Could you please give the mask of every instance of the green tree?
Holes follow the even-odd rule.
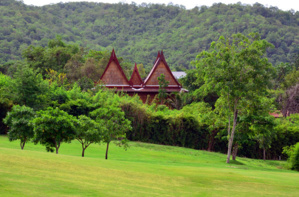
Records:
[[[74,99],[76,100],[71,100],[66,103],[62,104],[59,108],[64,111],[71,115],[76,116],[74,117],[79,117],[81,115],[85,115],[87,116],[89,112],[95,109],[92,104],[87,101],[88,100],[82,99]]]
[[[171,94],[170,93],[168,100],[167,98],[166,103],[170,106],[171,106],[172,109],[175,109],[180,110],[183,106],[184,104],[183,97],[182,93],[178,93],[176,92]]]
[[[126,146],[126,132],[130,130],[131,130],[131,123],[127,118],[126,120],[125,115],[123,111],[118,107],[113,105],[109,105],[109,106],[99,108],[91,112],[90,115],[96,119],[96,121],[101,123],[105,125],[106,129],[103,134],[103,140],[107,145],[106,150],[105,159],[108,159],[108,155],[109,145],[112,140],[118,140],[120,141],[119,145],[124,145],[125,148]]]
[[[299,67],[296,71],[295,67],[291,72],[286,75],[282,84],[282,87],[285,89],[289,89],[291,87],[297,85],[295,84],[299,84]]]
[[[56,71],[52,69],[51,69],[48,70],[47,68],[46,73],[47,71],[46,78],[49,82],[50,84],[55,83],[56,83],[57,86],[62,86],[67,87],[69,84],[67,82],[66,74],[64,73],[59,73]]]
[[[76,139],[81,143],[82,147],[82,157],[84,157],[84,155],[85,151],[90,144],[95,143],[100,143],[103,137],[103,133],[104,133],[106,128],[102,121],[97,122],[84,115],[80,115],[77,120],[75,124],[76,128]]]
[[[33,127],[30,123],[30,121],[34,118],[35,114],[35,113],[32,108],[26,106],[22,106],[17,105],[13,106],[12,111],[8,113],[4,120],[4,123],[8,125],[9,127],[8,137],[10,141],[16,140],[20,140],[20,146],[23,151],[26,142],[32,138],[33,138],[34,134]]]
[[[290,157],[291,169],[299,171],[299,143],[298,141],[294,147],[294,151],[292,152]]]
[[[15,86],[16,102],[21,105],[25,105],[31,107],[36,110],[38,109],[42,109],[44,107],[48,105],[48,98],[47,94],[49,93],[49,85],[48,81],[44,80],[43,79],[41,74],[38,74],[38,72],[27,66],[23,66],[25,67],[20,67],[14,75],[15,82]]]
[[[24,50],[22,54],[25,59],[30,66],[32,68],[36,70],[44,75],[46,74],[46,70],[52,69],[60,73],[63,69],[66,64],[71,58],[73,55],[79,52],[79,47],[76,45],[67,45],[63,42],[61,37],[57,36],[56,38],[49,41],[47,47],[37,46],[30,45],[27,49]]]
[[[207,150],[209,151],[213,151],[214,150],[215,140],[216,135],[225,127],[225,123],[226,123],[225,119],[221,116],[217,110],[213,110],[211,106],[210,107],[208,103],[202,102],[195,102],[188,105],[184,106],[182,110],[184,113],[188,114],[192,114],[198,121],[200,126],[206,126],[208,131],[209,131],[209,137]]]
[[[42,110],[37,112],[37,116],[32,120],[33,128],[34,126],[35,135],[33,141],[36,143],[40,142],[41,144],[46,145],[48,151],[53,147],[56,149],[56,154],[58,154],[58,151],[62,142],[71,142],[76,136],[76,129],[74,125],[76,118],[57,108],[54,109],[49,106],[46,110]]]
[[[162,74],[158,77],[159,89],[158,98],[160,103],[163,104],[164,104],[167,97],[167,93],[166,88],[168,87],[169,81],[166,81],[165,76],[166,75]]]
[[[231,154],[235,131],[237,125],[239,113],[246,110],[247,103],[254,102],[257,98],[257,96],[265,95],[269,86],[273,70],[272,66],[265,57],[266,50],[273,45],[264,40],[261,40],[258,34],[251,33],[248,37],[241,34],[234,34],[231,39],[221,36],[217,42],[212,42],[210,50],[201,52],[197,57],[197,59],[194,63],[198,70],[199,79],[205,82],[200,89],[205,93],[216,91],[219,97],[215,106],[227,112],[228,120],[228,140],[229,138],[227,157],[227,163],[229,163]],[[233,116],[233,123],[231,129],[231,116]]]
[[[95,85],[93,80],[85,76],[83,77],[82,78],[78,80],[78,84],[83,91],[87,91],[92,89],[92,87],[93,89]]]
[[[5,75],[0,72],[0,134],[5,134],[7,130],[7,126],[3,123],[3,120],[7,114],[7,113],[11,108],[15,99],[14,89],[15,85],[14,84],[14,80],[8,76]]]
[[[263,160],[266,160],[266,150],[270,148],[271,146],[272,140],[276,137],[275,128],[274,130],[275,124],[274,117],[269,115],[258,115],[253,117],[253,121],[250,127],[250,130],[253,132],[251,136],[254,139],[259,143],[259,146],[262,150],[263,148]]]

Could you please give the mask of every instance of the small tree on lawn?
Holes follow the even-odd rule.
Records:
[[[14,107],[13,105],[12,111],[8,113],[4,120],[4,123],[8,125],[9,127],[8,137],[10,141],[16,140],[20,139],[20,146],[23,151],[26,142],[32,138],[33,138],[34,134],[33,127],[30,123],[30,122],[34,117],[35,113],[32,108],[24,106],[15,105]]]
[[[76,138],[81,144],[82,146],[82,157],[84,157],[84,153],[86,149],[89,145],[93,143],[100,143],[103,137],[103,133],[105,132],[106,128],[103,124],[98,123],[95,121],[84,115],[82,115],[78,117],[76,124],[75,123],[77,133]],[[103,123],[103,121],[99,121],[102,123]]]
[[[45,110],[40,110],[42,111],[37,112],[37,117],[34,119],[32,121],[34,128],[35,133],[34,142],[37,143],[39,142],[47,147],[47,151],[53,147],[56,149],[56,154],[58,154],[58,151],[62,142],[71,142],[75,138],[76,134],[74,122],[76,122],[76,118],[61,110],[57,108],[54,109],[50,107]]]
[[[99,108],[91,112],[91,116],[95,118],[97,122],[101,122],[101,124],[104,124],[107,129],[104,131],[103,136],[103,141],[108,144],[107,145],[106,150],[105,159],[108,159],[108,154],[109,146],[110,142],[114,140],[118,140],[120,141],[119,145],[125,145],[126,148],[126,132],[130,130],[131,128],[131,124],[129,120],[125,118],[125,115],[123,111],[119,107],[112,105],[108,106]]]

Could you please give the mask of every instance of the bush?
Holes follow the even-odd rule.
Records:
[[[297,142],[294,148],[294,150],[291,155],[290,157],[291,169],[294,170],[299,171],[299,142]]]

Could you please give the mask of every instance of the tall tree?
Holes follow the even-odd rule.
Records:
[[[233,34],[231,39],[221,36],[217,42],[212,42],[209,50],[201,52],[194,63],[198,70],[198,77],[205,82],[199,89],[205,93],[212,91],[216,91],[219,97],[215,106],[226,112],[228,119],[228,144],[227,161],[225,162],[229,163],[232,149],[235,131],[238,121],[238,114],[243,111],[246,111],[247,104],[257,99],[257,96],[261,96],[267,93],[267,89],[270,84],[271,77],[273,73],[273,68],[272,66],[265,57],[266,50],[273,45],[264,40],[261,40],[259,35],[255,33],[252,33],[247,36],[240,34]],[[233,118],[232,127],[231,126],[231,117]]]

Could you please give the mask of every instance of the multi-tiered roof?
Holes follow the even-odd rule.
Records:
[[[170,93],[175,92],[179,92],[184,90],[181,85],[173,75],[166,61],[162,50],[160,53],[159,51],[153,67],[148,76],[143,81],[140,75],[137,67],[135,63],[133,72],[131,76],[130,80],[128,80],[123,71],[115,54],[115,51],[113,50],[110,58],[106,68],[103,74],[100,79],[100,80],[105,86],[109,88],[113,88],[117,91],[121,91],[126,92],[131,95],[138,94],[144,103],[148,96],[152,98],[159,92],[159,88],[158,77],[162,74],[164,74],[165,78],[169,83],[167,89],[166,87],[166,92]]]

